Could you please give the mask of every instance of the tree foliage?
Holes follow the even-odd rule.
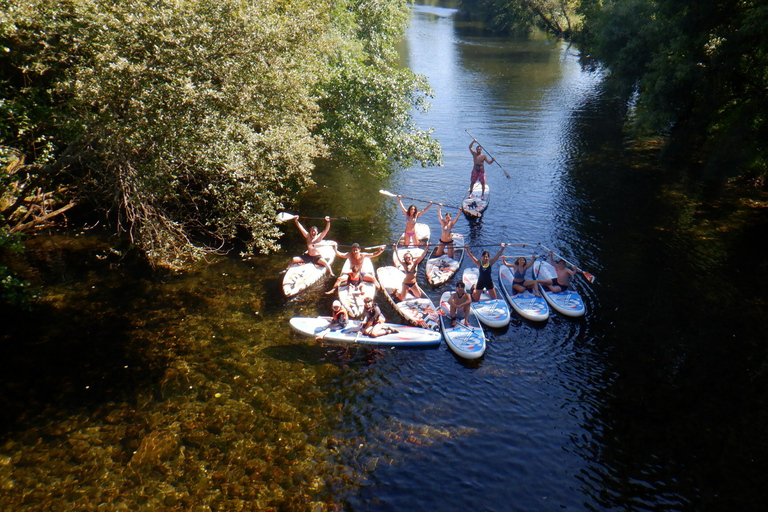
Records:
[[[768,34],[765,30],[768,19],[768,6],[763,2],[736,0],[693,1],[689,0],[616,0],[608,2],[593,2],[585,12],[587,31],[581,36],[592,57],[601,61],[610,69],[613,79],[625,84],[629,92],[637,92],[637,122],[641,129],[671,134],[669,149],[679,153],[694,150],[705,163],[711,177],[721,178],[745,171],[764,177],[766,173],[766,148],[764,140],[768,140],[768,94]]]
[[[2,72],[0,115],[6,122],[0,129],[3,144],[21,150],[28,159],[14,187],[22,215],[28,191],[41,183],[50,189],[65,187],[71,199],[109,212],[155,264],[174,267],[214,250],[245,227],[252,231],[252,250],[274,250],[280,233],[274,222],[275,213],[310,183],[314,157],[355,150],[379,162],[439,162],[439,148],[427,133],[410,125],[410,109],[422,107],[428,88],[422,78],[396,67],[393,50],[407,20],[405,1],[297,0],[171,0],[107,2],[102,0],[0,0],[0,68]]]
[[[570,38],[580,25],[580,18],[577,12],[582,0],[460,0],[460,4],[465,11],[479,15],[483,21],[491,30],[504,33],[511,33],[526,34],[535,29],[540,29],[557,37]]]

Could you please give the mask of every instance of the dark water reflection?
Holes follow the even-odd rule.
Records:
[[[578,283],[590,303],[588,317],[575,321],[554,314],[543,326],[516,319],[508,328],[491,331],[487,355],[477,363],[461,362],[444,345],[430,350],[377,350],[320,345],[289,331],[289,317],[324,313],[331,303],[319,287],[288,302],[281,297],[279,272],[302,244],[290,225],[281,255],[222,259],[183,275],[158,279],[129,263],[94,233],[64,237],[40,236],[30,244],[30,256],[48,286],[42,306],[30,317],[8,325],[1,370],[0,505],[8,510],[154,510],[530,510],[748,510],[765,499],[766,445],[765,298],[766,264],[753,245],[765,232],[765,216],[754,216],[740,230],[721,209],[695,206],[686,198],[696,192],[673,170],[658,167],[655,150],[622,138],[622,108],[601,91],[602,74],[582,70],[572,48],[546,39],[525,41],[489,37],[448,9],[417,7],[403,53],[409,67],[428,76],[436,91],[433,110],[418,122],[435,128],[444,150],[444,168],[404,170],[383,181],[369,177],[356,166],[317,169],[318,186],[308,192],[297,212],[349,218],[332,224],[332,237],[343,244],[393,242],[404,226],[398,209],[378,189],[455,204],[469,185],[468,131],[480,139],[512,176],[508,181],[497,166],[488,167],[493,202],[483,223],[456,225],[473,245],[543,242],[599,277],[595,286]],[[429,210],[424,219],[437,230],[436,212]]]

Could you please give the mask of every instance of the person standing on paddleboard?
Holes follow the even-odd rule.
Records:
[[[476,283],[472,292],[472,297],[474,302],[478,302],[484,289],[491,299],[497,299],[492,277],[492,266],[499,258],[505,249],[505,244],[502,242],[499,252],[491,259],[488,251],[483,251],[481,255],[481,260],[479,260],[469,251],[469,247],[465,245],[465,251],[477,266],[479,270],[477,283]]]
[[[308,232],[296,217],[293,220],[307,243],[307,250],[303,255],[293,258],[293,263],[312,263],[324,266],[329,272],[332,277],[336,277],[329,263],[324,259],[315,245],[323,240],[330,228],[330,216],[325,216],[326,225],[323,231],[319,234],[317,226],[311,226]]]
[[[484,163],[492,164],[495,160],[493,157],[489,160],[486,155],[482,153],[482,147],[475,138],[469,145],[469,149],[473,157],[473,167],[471,175],[471,181],[468,195],[468,199],[472,197],[472,191],[475,183],[479,181],[482,186],[481,200],[484,200],[485,186],[486,185]],[[477,148],[473,148],[473,144],[478,144]]]
[[[402,196],[398,195],[398,202],[406,218],[406,224],[404,234],[404,246],[414,246],[418,245],[418,240],[416,236],[416,228],[415,228],[418,218],[432,206],[433,202],[430,201],[428,205],[424,209],[419,212],[415,205],[410,205],[407,210],[402,203]]]

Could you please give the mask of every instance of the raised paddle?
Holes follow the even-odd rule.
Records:
[[[399,197],[417,201],[430,203],[439,205],[444,207],[456,209],[461,211],[466,214],[478,217],[481,215],[479,213],[466,210],[460,207],[457,207],[422,199],[401,195]],[[398,197],[398,195],[385,190],[378,190],[383,195],[394,198]]]
[[[546,251],[551,252],[555,256],[564,261],[569,265],[573,267],[576,271],[582,274],[588,282],[593,283],[595,280],[595,276],[589,273],[582,270],[577,266],[564,258],[560,255],[556,253],[540,243],[539,246]]]
[[[284,222],[296,219],[296,218],[305,219],[309,219],[324,220],[326,217],[314,217],[300,216],[291,214],[284,212],[280,212],[277,216],[277,222]],[[329,220],[347,220],[347,217],[334,218],[332,216]]]
[[[501,169],[504,173],[506,177],[506,178],[510,179],[511,177],[507,172],[495,158],[490,153],[485,146],[478,141],[478,144],[485,150],[486,154],[488,154]],[[465,129],[465,131],[473,140],[477,141],[478,140],[474,137]]]

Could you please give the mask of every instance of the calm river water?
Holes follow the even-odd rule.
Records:
[[[471,132],[512,176],[508,180],[497,164],[486,168],[493,199],[484,221],[472,224],[461,218],[456,228],[474,246],[513,242],[542,243],[598,277],[592,286],[579,278],[577,285],[588,301],[589,315],[577,321],[555,314],[541,326],[516,318],[508,328],[490,331],[486,356],[474,364],[457,359],[444,344],[432,350],[378,350],[322,345],[289,330],[289,317],[325,314],[332,299],[323,294],[330,281],[288,302],[281,296],[279,272],[302,244],[289,224],[283,253],[266,257],[220,259],[189,273],[160,280],[145,278],[95,233],[39,236],[30,243],[29,255],[48,284],[35,323],[9,327],[0,381],[0,506],[5,510],[427,510],[431,511],[628,510],[749,510],[765,500],[768,451],[766,436],[765,262],[752,248],[766,221],[753,215],[740,226],[717,207],[687,201],[693,190],[677,172],[657,166],[655,148],[623,138],[621,106],[602,90],[602,72],[583,70],[575,48],[547,39],[517,40],[488,36],[449,8],[416,6],[402,53],[406,65],[428,77],[435,90],[432,110],[417,123],[434,127],[444,151],[444,167],[406,169],[382,181],[349,169],[321,168],[298,212],[349,218],[332,224],[329,237],[343,244],[393,243],[404,223],[396,204],[378,189],[456,205],[469,185]],[[435,232],[440,226],[432,209],[423,217]],[[443,289],[427,290],[436,299]],[[389,262],[388,251],[376,263]]]

